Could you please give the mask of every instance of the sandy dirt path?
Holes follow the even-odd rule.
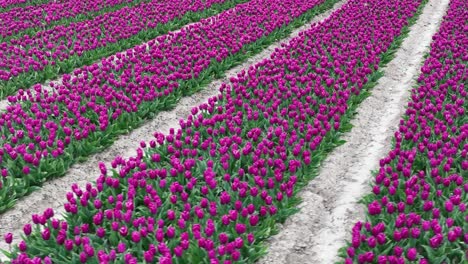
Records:
[[[258,263],[265,264],[325,264],[334,263],[341,260],[337,257],[338,250],[345,245],[345,241],[350,239],[352,225],[357,221],[364,219],[365,206],[358,204],[359,199],[371,191],[369,185],[372,178],[371,170],[377,169],[380,159],[390,150],[393,134],[404,111],[409,97],[411,88],[416,84],[416,79],[420,72],[420,67],[424,60],[423,56],[428,51],[432,36],[437,30],[449,4],[449,0],[429,0],[415,25],[410,28],[410,32],[395,57],[383,70],[385,75],[379,80],[379,84],[371,90],[371,94],[359,107],[356,115],[352,122],[354,128],[342,137],[347,143],[335,149],[325,160],[318,176],[305,187],[299,195],[304,200],[299,206],[301,211],[290,217],[280,229],[280,233],[270,239],[268,243],[269,253]]]
[[[66,200],[65,196],[68,191],[72,191],[70,187],[72,183],[78,183],[79,186],[84,187],[87,182],[93,182],[99,174],[99,170],[97,164],[101,161],[110,166],[110,162],[117,156],[128,157],[135,155],[140,141],[148,141],[153,139],[153,132],[158,131],[164,133],[169,133],[169,129],[179,127],[179,120],[188,116],[192,108],[207,101],[211,97],[218,95],[219,91],[218,89],[223,82],[227,82],[230,77],[235,77],[241,70],[257,63],[262,60],[269,58],[276,48],[280,48],[282,43],[287,43],[291,39],[295,37],[302,31],[308,28],[313,24],[323,20],[329,16],[332,12],[341,7],[345,0],[334,5],[333,8],[317,16],[309,23],[293,31],[289,37],[271,45],[260,53],[247,60],[242,64],[227,71],[224,78],[214,81],[205,89],[200,92],[189,97],[183,97],[174,110],[159,113],[153,120],[149,121],[129,134],[119,137],[112,146],[102,152],[92,156],[86,162],[72,166],[70,170],[63,177],[46,182],[41,189],[19,200],[14,208],[0,215],[0,249],[8,250],[8,246],[3,239],[3,235],[8,232],[13,233],[14,237],[13,244],[19,243],[23,225],[31,222],[31,215],[41,213],[48,208],[53,208],[57,215],[64,212],[63,205]],[[5,259],[4,255],[0,253],[0,261]]]

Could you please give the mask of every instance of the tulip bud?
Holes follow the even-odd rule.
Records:
[[[8,244],[11,244],[13,239],[13,235],[12,233],[8,233],[4,235],[5,242]]]
[[[410,248],[409,250],[408,248],[407,255],[408,260],[412,261],[416,260],[417,255],[417,251],[416,248]]]

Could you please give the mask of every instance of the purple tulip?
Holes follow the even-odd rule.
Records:
[[[20,251],[23,252],[25,252],[27,250],[27,246],[25,241],[21,241],[18,246]]]
[[[13,235],[12,233],[8,233],[4,235],[5,242],[8,244],[11,244],[13,239]]]
[[[117,247],[117,251],[118,253],[122,253],[125,252],[126,248],[125,244],[121,242],[120,242]]]
[[[409,250],[408,248],[407,255],[408,260],[412,261],[416,260],[417,255],[417,251],[416,248],[410,248]]]
[[[131,235],[131,238],[134,243],[136,243],[140,242],[141,239],[140,232],[136,231],[133,231]]]
[[[235,229],[238,234],[243,234],[246,230],[246,226],[244,224],[238,223],[235,225]]]
[[[51,235],[50,230],[47,228],[45,228],[42,232],[42,239],[45,240],[49,240]]]

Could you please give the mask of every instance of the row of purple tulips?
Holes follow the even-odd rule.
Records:
[[[102,14],[87,20],[61,24],[49,29],[41,30],[33,34],[12,38],[5,42],[0,43],[0,99],[15,93],[22,88],[27,88],[37,83],[53,79],[64,73],[69,73],[77,68],[94,63],[98,60],[133,47],[167,33],[172,30],[177,30],[190,23],[199,21],[200,19],[216,15],[225,10],[235,7],[237,4],[246,2],[249,0],[184,0],[168,1],[152,0],[148,2],[142,1],[134,7],[134,3],[128,5],[115,11]]]
[[[193,93],[202,88],[202,84],[208,82],[215,76],[221,76],[226,70],[252,54],[261,50],[267,44],[287,35],[291,28],[302,25],[317,13],[330,7],[335,1],[327,1],[289,0],[285,1],[273,0],[255,0],[239,5],[216,16],[191,25],[176,33],[160,36],[147,44],[138,46],[105,59],[93,65],[77,69],[70,75],[64,75],[61,84],[51,83],[53,92],[38,83],[31,90],[21,91],[16,95],[8,98],[11,103],[6,112],[0,114],[0,136],[3,140],[0,144],[0,164],[3,177],[0,178],[0,212],[10,208],[16,199],[32,191],[45,180],[62,175],[74,162],[111,144],[117,135],[126,133],[149,117],[174,105],[181,96]]]
[[[23,6],[42,4],[46,3],[51,0],[0,0],[0,10],[1,12],[3,8],[4,9],[10,10],[12,8]]]
[[[198,11],[209,7],[213,4],[225,2],[221,0],[180,0],[168,2],[154,0],[147,3],[142,3],[134,7],[125,8],[98,16],[90,20],[75,23],[65,26],[60,25],[54,28],[36,33],[34,36],[25,35],[15,39],[11,39],[9,43],[2,43],[0,57],[0,79],[6,81],[13,77],[26,72],[44,70],[47,65],[53,65],[60,61],[65,60],[76,54],[80,56],[86,51],[96,49],[129,37],[142,31],[156,27],[159,23],[166,23],[191,11]]]
[[[468,75],[468,2],[463,0],[451,0],[448,12],[445,16],[438,32],[433,38],[429,55],[421,69],[421,73],[418,79],[418,86],[414,88],[404,116],[395,135],[393,148],[388,155],[380,160],[380,168],[376,174],[373,186],[373,193],[364,198],[364,202],[368,208],[366,221],[355,224],[352,230],[352,239],[344,255],[346,263],[462,263],[468,262],[468,213],[466,209],[468,202]]]
[[[120,0],[86,0],[84,1],[70,1],[56,2],[54,1],[40,5],[14,8],[6,12],[0,13],[0,34],[3,39],[0,40],[5,41],[5,38],[21,33],[31,35],[30,32],[34,32],[50,26],[57,22],[65,23],[69,23],[79,17],[82,19],[93,15],[103,10],[103,9],[107,12],[117,10],[117,9],[127,5],[135,5],[142,1]],[[39,29],[35,31],[32,30],[24,32],[27,29]]]

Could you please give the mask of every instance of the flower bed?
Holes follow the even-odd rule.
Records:
[[[398,129],[395,133],[393,148],[386,157],[380,160],[380,169],[376,172],[373,193],[362,199],[368,208],[366,221],[356,223],[352,230],[352,240],[343,254],[346,263],[467,263],[468,225],[467,203],[468,181],[468,121],[466,112],[468,107],[468,54],[466,48],[468,41],[468,2],[460,0],[451,0],[448,12],[444,19],[438,32],[433,38],[429,55],[421,69],[418,86],[411,91],[411,99]]]
[[[53,26],[90,19],[98,15],[114,11],[126,6],[134,6],[144,1],[141,0],[134,1],[128,0],[102,0],[94,1],[87,0],[83,1],[70,1],[56,2],[54,1],[40,5],[27,6],[22,8],[14,8],[6,12],[0,13],[0,33],[3,41],[7,41],[20,35],[27,35],[32,36],[39,31],[50,28]]]
[[[33,216],[34,232],[31,225],[25,225],[25,237],[10,257],[18,261],[31,257],[58,262],[102,262],[115,261],[121,263],[153,262],[166,263],[253,263],[264,251],[260,243],[274,232],[276,223],[295,211],[294,206],[298,202],[294,195],[316,172],[320,162],[329,150],[341,142],[337,138],[345,130],[352,112],[378,77],[379,64],[384,64],[395,50],[421,7],[421,2],[409,0],[398,1],[386,0],[351,0],[325,21],[302,33],[283,48],[276,50],[269,60],[265,60],[241,73],[220,88],[221,94],[194,108],[188,119],[179,121],[181,128],[166,135],[155,133],[155,141],[141,142],[136,156],[125,160],[118,156],[112,163],[112,172],[100,163],[101,174],[94,185],[88,184],[84,190],[75,185],[67,196],[65,221],[54,219],[52,210]]]
[[[248,3],[242,4],[217,16],[189,26],[178,33],[161,36],[147,45],[142,45],[103,60],[98,64],[75,70],[73,75],[65,75],[61,85],[53,84],[55,91],[50,93],[40,85],[36,85],[32,91],[20,91],[18,95],[9,97],[11,104],[6,113],[0,114],[1,139],[0,165],[4,176],[1,180],[4,186],[0,190],[0,212],[12,206],[16,198],[25,195],[47,179],[64,174],[70,165],[110,145],[117,136],[126,133],[159,111],[173,107],[182,96],[194,93],[199,90],[216,76],[221,76],[228,69],[262,49],[270,43],[288,35],[291,29],[307,22],[316,14],[331,7],[335,1],[330,0],[323,3],[306,0],[255,0]]]
[[[41,31],[32,36],[26,35],[0,44],[0,99],[10,95],[22,88],[28,88],[34,84],[53,79],[62,73],[68,73],[76,68],[94,63],[99,59],[116,53],[125,50],[173,30],[178,29],[187,24],[222,12],[248,0],[235,0],[231,1],[219,0],[186,0],[164,1],[152,0],[151,2],[143,3],[133,7],[125,7],[114,12],[104,14],[85,21],[58,26],[48,30]]]
[[[38,5],[46,3],[50,1],[51,0],[0,0],[0,12],[3,11],[7,11],[11,9],[16,7],[20,7],[34,5]]]

